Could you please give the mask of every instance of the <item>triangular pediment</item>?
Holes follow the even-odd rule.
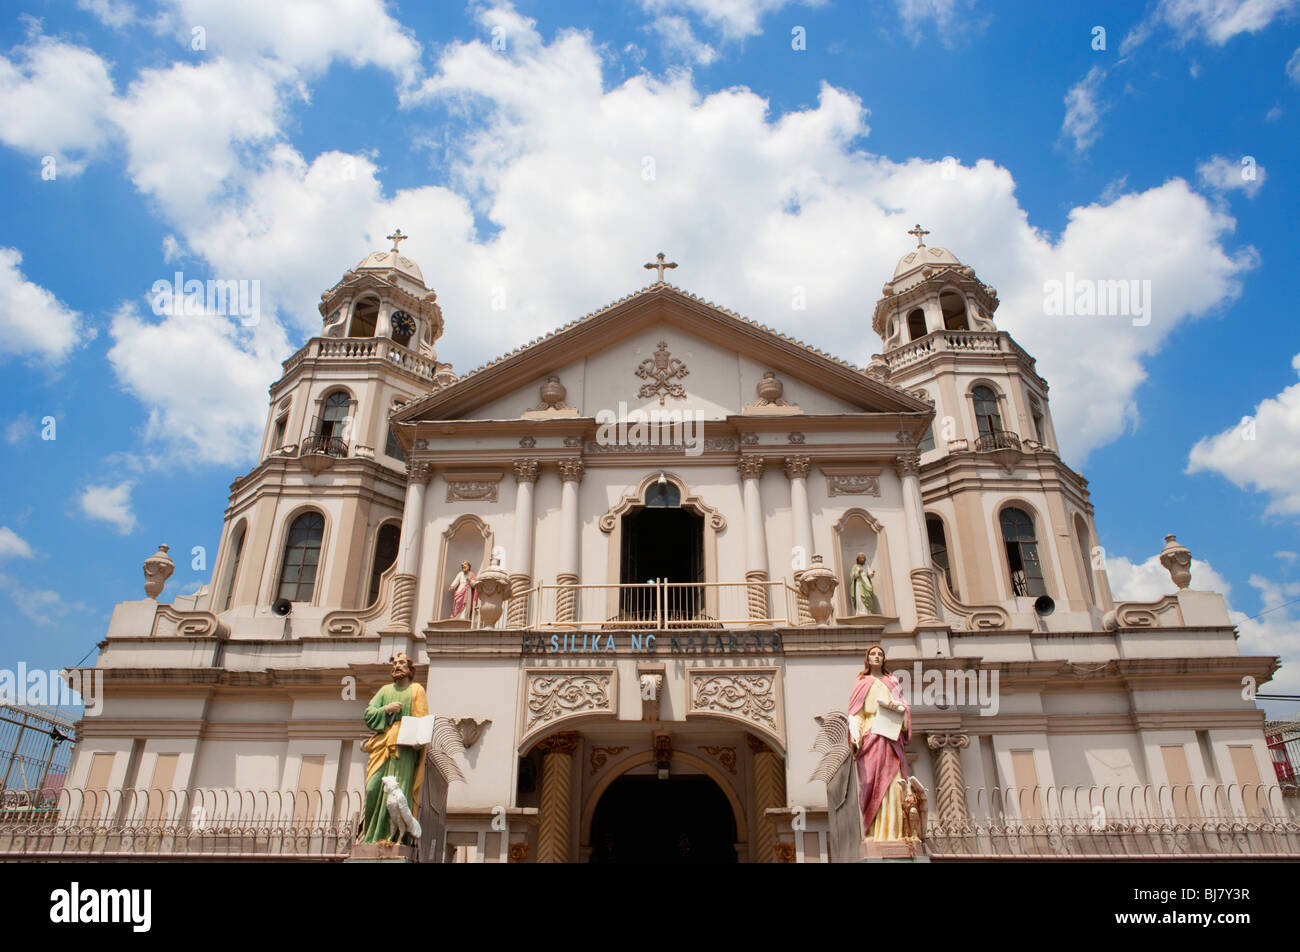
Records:
[[[795,403],[806,413],[929,413],[931,406],[864,373],[860,368],[666,284],[651,286],[459,378],[455,382],[410,403],[393,417],[397,421],[515,418],[543,403],[538,386],[552,375],[560,376],[572,414],[588,417],[624,398],[633,402],[660,397],[663,404],[701,401],[723,414],[745,412],[745,407],[760,402],[755,389],[764,372],[771,371],[786,387],[786,403]],[[659,364],[666,361],[667,378],[657,392]]]

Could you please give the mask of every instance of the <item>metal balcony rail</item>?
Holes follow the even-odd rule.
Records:
[[[1300,813],[1276,784],[1190,784],[1180,785],[1085,786],[965,788],[965,798],[932,796],[926,838],[927,852],[935,859],[1033,858],[1038,859],[1168,859],[1281,858],[1300,859]]]
[[[348,454],[348,444],[340,437],[326,436],[318,434],[303,441],[301,448],[301,455],[319,454],[339,458],[346,458]]]
[[[798,624],[798,593],[782,580],[759,582],[654,582],[607,585],[541,584],[531,591],[532,629],[582,629],[586,630],[704,628],[744,627]]]
[[[0,859],[201,859],[335,860],[347,857],[362,815],[363,792],[208,789],[177,791],[155,789],[97,790],[65,788],[40,794],[6,797],[0,811]]]
[[[976,452],[991,452],[997,450],[1008,449],[1021,450],[1021,442],[1019,436],[1014,432],[1003,430],[993,430],[989,434],[976,439],[974,447]]]

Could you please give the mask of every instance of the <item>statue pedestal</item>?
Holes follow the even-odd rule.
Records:
[[[389,846],[382,843],[357,843],[352,846],[349,856],[344,862],[382,862],[413,863],[417,862],[417,852],[415,847],[405,846]]]
[[[928,861],[918,843],[906,840],[892,840],[886,841],[864,840],[860,843],[859,859],[864,861],[895,860],[904,860],[908,861],[920,859]]]

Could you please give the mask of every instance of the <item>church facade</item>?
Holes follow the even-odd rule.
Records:
[[[151,597],[117,605],[96,666],[104,678],[102,714],[82,721],[68,786],[84,790],[274,790],[350,804],[365,783],[363,704],[387,679],[390,658],[411,656],[433,712],[455,724],[464,747],[434,790],[424,856],[438,861],[837,860],[828,805],[815,744],[826,715],[845,706],[869,645],[880,644],[911,697],[910,769],[930,792],[930,820],[956,831],[998,808],[1041,818],[1061,790],[1257,789],[1272,776],[1260,712],[1241,685],[1269,681],[1278,659],[1241,656],[1222,596],[1190,587],[1188,551],[1168,536],[1169,595],[1151,604],[1116,603],[1109,588],[1085,479],[1060,460],[1045,382],[1030,355],[994,323],[998,294],[947,249],[925,246],[919,225],[872,313],[884,350],[861,369],[668,284],[661,254],[653,283],[483,367],[459,376],[436,353],[444,317],[418,266],[397,249],[371,254],[321,296],[322,331],[289,359],[271,392],[260,462],[232,485],[211,584],[166,606]],[[152,581],[171,572],[165,547],[145,564]]]

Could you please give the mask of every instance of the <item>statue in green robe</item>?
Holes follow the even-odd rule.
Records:
[[[394,683],[382,687],[368,703],[363,718],[373,734],[362,747],[368,753],[363,820],[358,842],[371,843],[390,841],[391,833],[383,782],[385,776],[395,776],[413,814],[419,813],[419,795],[425,768],[424,746],[398,746],[397,739],[402,716],[422,717],[429,714],[426,692],[422,685],[412,681],[415,666],[407,655],[400,653],[393,658],[391,674]]]
[[[879,610],[874,594],[872,583],[874,576],[874,570],[867,567],[865,553],[858,552],[850,574],[849,597],[851,614],[878,614]]]

